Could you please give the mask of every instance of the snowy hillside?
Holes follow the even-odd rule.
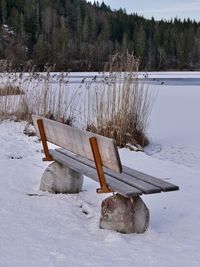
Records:
[[[129,151],[121,148],[120,153],[123,164],[164,179],[180,186],[180,191],[150,195],[142,197],[150,211],[150,225],[147,232],[139,235],[135,234],[126,235],[99,229],[98,225],[99,221],[101,201],[108,195],[97,195],[95,191],[98,185],[89,179],[85,179],[83,192],[77,195],[56,195],[38,191],[41,176],[48,163],[42,162],[41,146],[36,137],[28,137],[23,134],[25,123],[0,122],[0,175],[1,179],[0,200],[0,267],[41,267],[45,266],[52,267],[91,267],[121,266],[148,267],[198,267],[200,263],[200,211],[199,207],[200,199],[199,189],[200,185],[199,175],[200,171],[200,124],[198,123],[200,91],[199,87],[163,86],[159,90],[149,126],[149,133],[152,143],[145,153]]]

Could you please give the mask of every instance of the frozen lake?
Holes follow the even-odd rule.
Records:
[[[182,86],[189,85],[196,86],[200,86],[200,72],[149,72],[145,73],[141,73],[139,76],[144,82],[148,84],[159,85],[168,85],[173,86],[178,85]]]
[[[170,82],[162,85],[151,84],[150,88],[157,92],[156,100],[153,106],[148,129],[148,133],[151,143],[150,147],[147,149],[147,153],[149,153],[160,159],[167,159],[170,161],[187,166],[200,171],[200,142],[199,138],[200,134],[199,120],[198,117],[200,113],[200,84],[196,83],[199,78],[189,78],[179,79],[179,83],[170,84],[172,80],[177,81],[176,78],[171,78],[165,80]]]
[[[200,78],[151,78],[147,79],[141,79],[142,82],[143,80],[146,84],[150,84],[157,85],[157,84],[164,85],[177,86],[175,85],[184,86],[188,85],[195,86],[200,86]]]
[[[144,82],[145,84],[164,85],[200,85],[200,72],[138,72],[137,76],[140,82]],[[96,72],[80,72],[62,73],[58,73],[52,72],[49,76],[49,81],[54,84],[58,83],[63,81],[69,84],[95,83],[100,83],[105,78],[110,77],[110,75],[106,73]],[[13,81],[11,80],[17,81],[16,77],[20,77],[21,81],[27,82],[27,78],[30,77],[32,82],[41,82],[39,83],[45,82],[45,73],[37,73],[29,75],[27,72],[22,74],[18,73],[12,73],[8,74],[0,73],[0,81]],[[118,76],[117,74],[113,74],[113,76]]]

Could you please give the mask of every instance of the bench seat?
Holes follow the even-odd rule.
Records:
[[[112,170],[106,167],[103,167],[105,175],[106,180],[109,188],[116,192],[117,192],[126,197],[133,197],[144,194],[150,194],[171,191],[179,190],[179,187],[173,184],[143,173],[132,169],[122,165],[122,172],[120,173]],[[73,153],[64,149],[60,148],[61,149],[49,150],[50,154],[54,160],[60,163],[69,167],[74,170],[83,174],[98,182],[99,180],[94,162],[79,155]]]

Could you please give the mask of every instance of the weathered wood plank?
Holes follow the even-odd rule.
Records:
[[[138,171],[125,166],[123,166],[123,173],[125,173],[134,177],[136,177],[141,180],[144,181],[145,181],[153,185],[155,185],[161,188],[161,190],[165,192],[179,190],[179,187],[173,184],[162,180],[154,177],[152,176]]]
[[[133,186],[140,190],[145,194],[159,193],[161,191],[160,187],[158,187],[149,183],[145,181],[140,180],[135,177],[128,175],[125,173],[120,173],[114,172],[108,169],[109,168],[104,168],[105,174],[106,174],[129,185]],[[88,160],[77,155],[74,155],[63,149],[57,149],[58,152],[70,157],[84,164],[93,168],[95,168],[95,167],[94,163]]]
[[[103,164],[105,166],[109,168],[118,172],[122,172],[122,168],[120,159],[115,141],[112,139],[97,135],[90,132],[84,131],[78,129],[58,122],[41,117],[33,115],[33,122],[38,136],[40,136],[37,124],[37,119],[42,119],[45,131],[46,136],[48,141],[59,146],[75,153],[88,159],[93,160],[93,157],[89,141],[89,138],[96,137]]]
[[[179,190],[179,187],[175,185],[157,178],[149,175],[130,168],[125,166],[123,166],[123,170],[121,174],[116,173],[111,171],[106,168],[104,168],[105,173],[106,173],[121,180],[122,180],[128,184],[132,185],[136,187],[141,190],[146,194],[153,193],[157,193],[161,191],[165,192]],[[92,162],[82,158],[77,155],[73,154],[71,154],[67,151],[64,149],[58,149],[58,151],[69,156],[73,157],[78,160],[86,164],[95,168],[95,166]],[[148,186],[144,185],[143,183],[139,183],[139,181],[142,181],[149,184]],[[144,186],[146,186],[146,190],[143,191],[143,187]],[[135,179],[137,179],[137,181],[135,184]],[[154,185],[153,186],[153,187],[150,186]]]
[[[118,180],[122,181],[127,184],[135,187],[142,191],[145,195],[146,194],[160,193],[162,190],[158,187],[154,185],[150,184],[147,182],[137,179],[137,177],[134,177],[126,174],[122,172],[123,173],[115,173],[112,171],[106,168],[105,173],[117,179]]]
[[[54,160],[59,162],[64,165],[65,165],[74,170],[85,175],[98,182],[99,182],[98,176],[95,168],[89,166],[76,160],[61,153],[56,150],[50,150],[50,154],[53,158]],[[126,197],[132,197],[137,196],[142,194],[142,191],[134,187],[122,182],[117,180],[111,176],[107,175],[105,175],[106,180],[110,189],[114,190],[114,191],[119,193]]]

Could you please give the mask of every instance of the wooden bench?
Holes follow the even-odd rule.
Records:
[[[116,192],[126,197],[135,197],[144,194],[149,194],[179,190],[178,186],[125,166],[122,166],[116,144],[113,139],[108,138],[72,127],[58,122],[34,115],[33,118],[34,125],[36,129],[37,135],[42,141],[45,155],[44,160],[52,161],[56,161],[100,183],[100,188],[96,190],[99,193]],[[61,147],[57,149],[48,149],[47,141]]]

